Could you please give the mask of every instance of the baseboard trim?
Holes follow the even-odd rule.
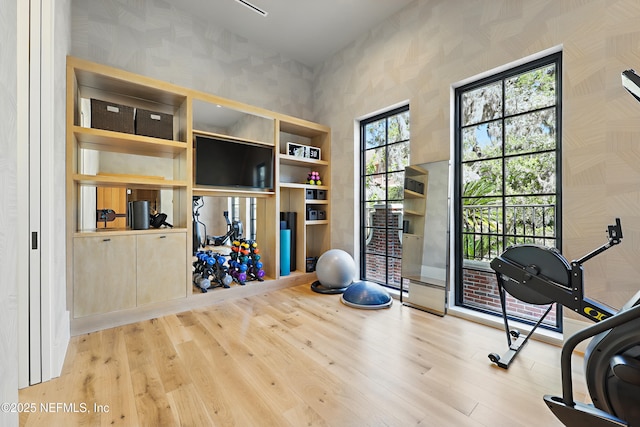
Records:
[[[235,285],[228,289],[214,289],[206,293],[201,293],[197,291],[187,297],[160,303],[150,304],[140,307],[102,314],[73,319],[71,321],[71,336],[75,336],[115,327],[190,310],[218,304],[231,299],[244,298],[266,292],[296,286],[307,283],[311,283],[317,279],[316,272],[312,273],[293,273],[289,276],[283,277],[276,280],[269,280],[262,282],[248,282],[245,286]]]

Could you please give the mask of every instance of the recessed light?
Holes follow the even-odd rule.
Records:
[[[268,16],[268,12],[262,9],[247,1],[243,0],[234,0],[237,2],[245,6],[264,17]]]

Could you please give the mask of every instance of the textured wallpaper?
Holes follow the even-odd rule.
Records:
[[[178,2],[143,0],[72,0],[72,55],[187,87],[301,118],[312,119],[313,104],[312,97],[312,84],[313,74],[311,69],[276,53],[258,48],[247,40],[210,24],[201,17],[191,16],[181,11]]]
[[[562,125],[564,254],[570,259],[578,258],[606,241],[606,226],[617,216],[622,218],[625,237],[622,244],[585,264],[587,294],[619,308],[638,288],[640,245],[640,105],[621,87],[620,74],[626,67],[640,69],[640,3],[635,0],[593,0],[571,1],[535,0],[417,0],[405,9],[362,36],[315,70],[314,105],[315,120],[332,127],[332,169],[334,173],[331,199],[333,212],[350,212],[357,208],[354,173],[358,153],[354,138],[354,120],[405,100],[409,100],[411,112],[411,161],[417,163],[449,159],[451,143],[451,101],[452,85],[501,66],[558,46],[563,49],[563,121]],[[347,215],[332,224],[333,246],[353,251],[356,246],[355,222]]]

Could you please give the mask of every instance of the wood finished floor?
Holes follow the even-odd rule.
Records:
[[[61,377],[20,391],[20,402],[37,404],[37,412],[21,414],[20,425],[27,426],[413,426],[561,426],[541,399],[544,394],[561,394],[558,347],[531,340],[507,372],[491,364],[486,354],[506,351],[504,332],[451,316],[441,317],[403,306],[396,300],[391,308],[376,311],[354,309],[341,304],[338,295],[323,295],[312,292],[307,284],[262,295],[228,301],[213,306],[75,337],[71,340]],[[585,400],[581,358],[574,356],[575,399]],[[53,405],[59,412],[43,412],[39,404],[67,404],[67,408]],[[108,405],[108,410],[96,412],[94,405]]]

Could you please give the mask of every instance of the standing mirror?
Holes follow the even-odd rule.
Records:
[[[448,287],[449,252],[449,160],[409,166],[405,169],[405,175],[403,231],[403,245],[401,299],[403,304],[428,311],[440,315],[446,315]],[[407,294],[403,295],[406,289]]]

